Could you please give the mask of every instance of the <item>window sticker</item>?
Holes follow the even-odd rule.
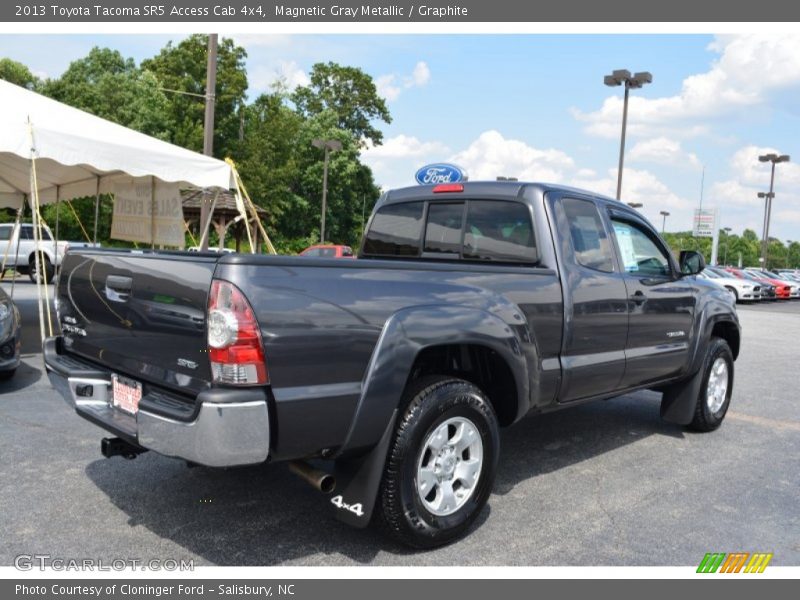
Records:
[[[618,243],[621,253],[624,267],[627,272],[633,272],[638,271],[639,267],[637,262],[633,243],[633,239],[630,228],[622,224],[615,223],[614,228]]]

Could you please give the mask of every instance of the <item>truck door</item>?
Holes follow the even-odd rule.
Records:
[[[551,209],[555,216],[556,233],[555,238],[564,298],[565,322],[561,353],[563,379],[559,396],[562,403],[589,397],[618,389],[625,369],[625,350],[628,328],[627,294],[623,275],[615,262],[611,241],[611,234],[594,200],[574,197],[561,197],[556,199],[551,198]]]
[[[619,262],[624,272],[624,279],[627,290],[629,322],[626,349],[626,366],[621,387],[632,387],[679,374],[687,363],[695,310],[696,294],[690,280],[678,277],[678,269],[669,250],[650,225],[632,211],[610,209],[608,213]]]

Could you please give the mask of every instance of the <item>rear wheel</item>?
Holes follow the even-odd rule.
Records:
[[[704,365],[704,375],[693,419],[689,427],[697,431],[707,432],[717,429],[721,424],[727,412],[733,388],[734,362],[732,353],[728,344],[724,339],[713,337],[710,342],[707,356]]]
[[[44,256],[39,268],[45,272],[45,278],[43,281],[46,283],[51,283],[55,274],[55,270],[47,256]],[[33,258],[30,262],[29,276],[32,282],[37,283],[40,277],[35,258]]]
[[[491,405],[480,389],[468,382],[447,377],[431,377],[410,388],[405,397],[405,409],[396,430],[381,483],[379,516],[392,536],[404,543],[417,548],[432,548],[446,544],[461,536],[472,524],[488,500],[494,481],[499,451],[499,432],[497,420]]]

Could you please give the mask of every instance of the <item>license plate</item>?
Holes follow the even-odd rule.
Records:
[[[142,386],[139,382],[123,377],[116,375],[112,375],[112,402],[113,406],[127,413],[135,415],[138,411],[138,406],[142,396]]]

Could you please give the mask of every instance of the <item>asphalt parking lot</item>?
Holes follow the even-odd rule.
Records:
[[[800,565],[800,415],[797,374],[800,336],[800,300],[739,308],[743,331],[742,351],[736,366],[734,397],[725,424],[715,433],[697,434],[659,420],[659,393],[643,392],[523,421],[504,433],[496,490],[470,536],[448,547],[424,553],[407,551],[372,530],[354,530],[334,520],[327,500],[281,466],[219,470],[188,467],[182,462],[147,453],[132,461],[102,458],[98,449],[102,431],[76,416],[51,389],[41,367],[34,285],[19,279],[15,295],[25,321],[24,363],[11,381],[0,383],[0,565],[10,565],[18,554],[47,554],[59,558],[192,559],[199,565],[697,565],[706,552],[774,552],[773,565]]]

